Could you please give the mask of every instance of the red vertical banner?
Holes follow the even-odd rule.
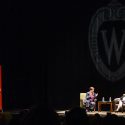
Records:
[[[2,66],[0,64],[0,111],[2,111]]]

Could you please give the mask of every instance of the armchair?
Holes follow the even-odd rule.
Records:
[[[86,110],[86,93],[80,93],[80,106],[81,108],[85,108]],[[95,105],[94,110],[95,112],[96,109],[96,104]],[[95,104],[96,102],[97,100],[96,98],[95,100]]]
[[[114,107],[113,105],[114,109],[115,110],[116,110],[118,106],[120,98],[115,98],[113,101]],[[125,104],[123,103],[122,102],[122,106],[120,110],[123,112],[125,109]]]
[[[86,93],[80,93],[80,106],[81,108],[85,108],[85,103],[86,97]]]

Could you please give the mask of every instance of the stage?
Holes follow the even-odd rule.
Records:
[[[125,112],[121,113],[123,112],[112,112],[106,111],[102,111],[100,112],[97,111],[93,112],[87,112],[87,115],[90,116],[95,116],[93,115],[98,114],[102,117],[105,117],[107,114],[108,113],[114,114],[118,116],[119,117],[125,117]],[[55,111],[57,112],[59,116],[65,116],[65,112],[68,112],[70,110],[66,110],[60,111],[62,110],[58,111],[60,110]]]
[[[95,116],[93,115],[98,114],[102,117],[104,117],[109,113],[117,115],[119,117],[124,117],[125,119],[125,112],[121,113],[123,112],[116,112],[104,111],[98,112],[100,111],[95,111],[91,112],[86,112],[88,116]],[[23,109],[19,110],[12,110],[0,112],[1,116],[3,114],[9,114],[13,116],[20,116],[20,114],[24,113],[29,112],[30,109]],[[65,116],[65,112],[68,112],[70,110],[56,110],[57,114],[62,118],[66,117]]]
[[[95,116],[93,115],[98,114],[102,117],[105,117],[107,114],[108,113],[114,114],[118,116],[119,117],[125,117],[125,110],[122,114],[122,112],[116,112],[104,111],[98,112],[100,111],[94,111],[92,112],[86,112],[88,116]],[[31,109],[20,109],[22,110],[19,109],[17,110],[12,110],[0,112],[2,113],[0,114],[8,112],[13,115],[18,115],[22,112],[27,112]],[[56,110],[57,114],[60,116],[64,117],[65,116],[65,112],[68,112],[70,110]]]

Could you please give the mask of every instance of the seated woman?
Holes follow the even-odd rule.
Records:
[[[97,99],[98,93],[96,94],[94,91],[94,87],[90,87],[89,90],[90,91],[86,93],[86,99],[85,103],[86,107],[86,111],[93,111],[95,107]]]
[[[118,112],[121,107],[122,109],[122,105],[125,104],[125,94],[123,94],[123,96],[119,98],[120,99],[116,101],[118,101],[118,106],[116,110],[114,111],[117,112]]]

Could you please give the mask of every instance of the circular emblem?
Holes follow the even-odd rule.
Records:
[[[92,59],[95,65],[98,72],[105,78],[113,82],[119,80],[125,76],[125,7],[120,4],[121,3],[115,2],[111,2],[108,6],[101,8],[95,13],[91,20],[89,28],[89,47]]]

